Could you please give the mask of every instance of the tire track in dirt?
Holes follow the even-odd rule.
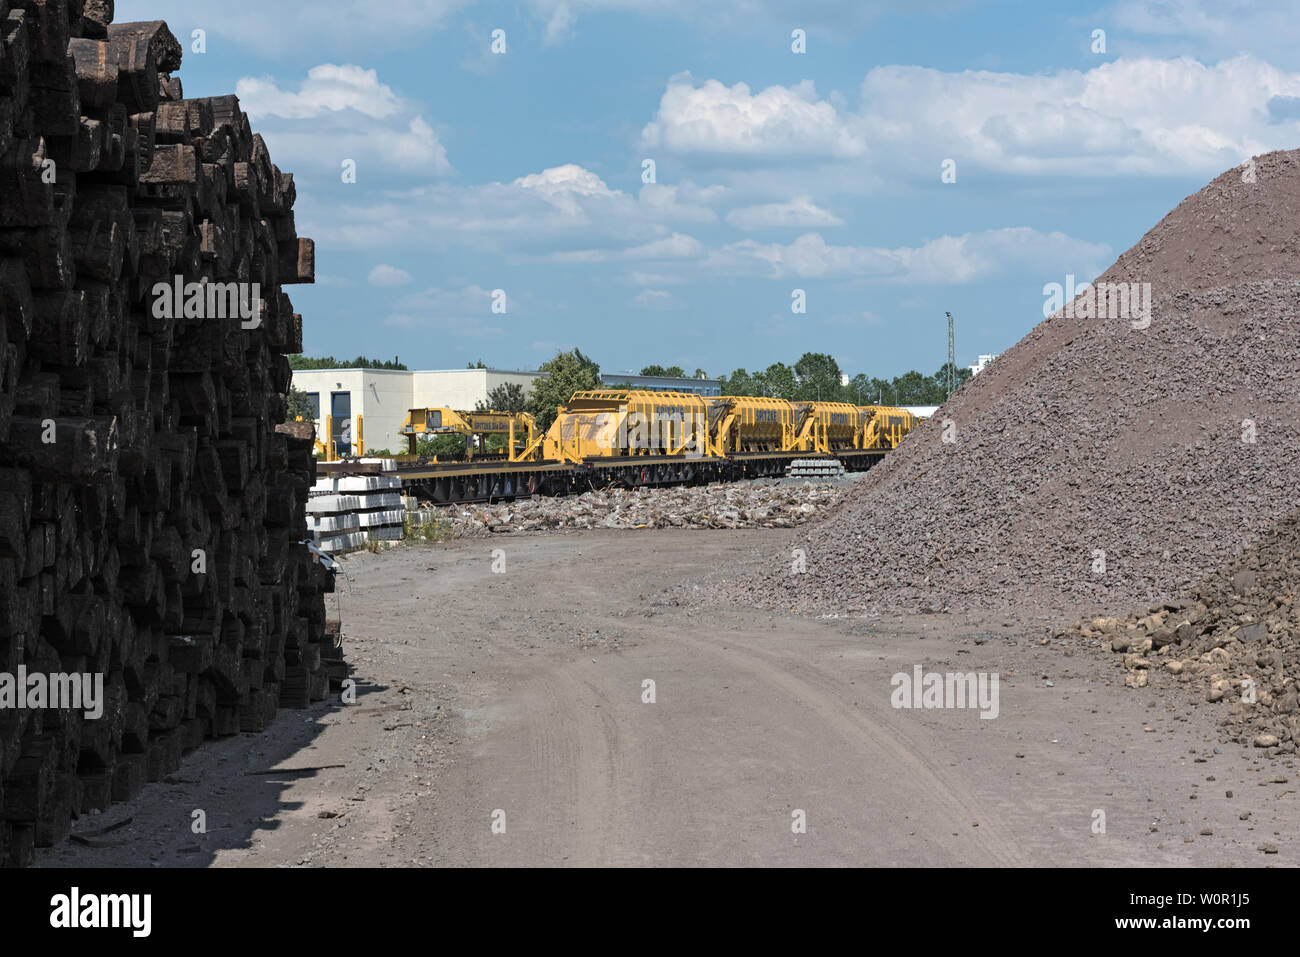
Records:
[[[979,822],[978,834],[968,833],[962,843],[973,842],[983,863],[1022,867],[1030,863],[1017,851],[1017,840],[975,796],[921,756],[926,751],[893,725],[853,709],[794,672],[794,668],[824,677],[812,669],[793,664],[788,658],[758,651],[739,643],[728,643],[727,652],[720,652],[715,642],[683,635],[678,638],[693,647],[723,657],[735,650],[749,661],[745,667],[773,687],[811,709],[818,719],[853,748],[887,758],[893,765],[888,774],[892,781],[906,781],[915,803],[963,832],[974,832],[973,822]]]

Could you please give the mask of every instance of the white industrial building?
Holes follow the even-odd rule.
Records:
[[[365,449],[404,452],[408,444],[399,431],[411,408],[445,407],[458,410],[474,410],[479,402],[486,400],[490,391],[505,383],[516,383],[529,393],[540,373],[477,368],[449,370],[322,369],[318,370],[294,370],[292,384],[307,395],[314,411],[317,435],[325,441],[325,416],[331,416],[335,440],[340,454],[353,454],[361,449],[356,432],[360,416]]]
[[[922,419],[932,417],[940,406],[934,405],[928,405],[922,406],[916,405],[914,406],[902,406],[901,408],[915,416]]]

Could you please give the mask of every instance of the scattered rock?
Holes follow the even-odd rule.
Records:
[[[450,506],[439,510],[451,523],[449,537],[460,538],[556,529],[617,528],[621,529],[795,527],[837,504],[857,477],[835,483],[776,479],[701,486],[599,490],[568,497],[540,497],[488,506]],[[792,569],[786,561],[786,574]]]

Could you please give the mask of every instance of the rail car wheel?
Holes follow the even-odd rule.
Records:
[[[647,468],[643,466],[640,471],[639,484],[644,485],[648,483],[649,477],[649,473]]]
[[[536,493],[537,484],[535,475],[529,475],[527,482],[527,491],[530,496]]]

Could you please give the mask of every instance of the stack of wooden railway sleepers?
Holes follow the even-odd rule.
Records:
[[[313,281],[313,245],[294,232],[294,178],[275,167],[234,96],[185,100],[177,76],[182,48],[163,22],[111,24],[112,0],[0,0],[0,864],[30,864],[34,848],[61,841],[78,815],[126,798],[177,768],[182,755],[209,737],[264,729],[278,707],[324,698],[339,649],[327,633],[323,597],[333,578],[308,549],[304,506],[314,475],[311,426],[283,425],[290,371],[284,354],[301,350],[301,321],[280,286]],[[98,707],[50,707],[72,686],[63,676],[86,676],[85,690],[102,680]],[[54,676],[38,698],[32,676]]]

